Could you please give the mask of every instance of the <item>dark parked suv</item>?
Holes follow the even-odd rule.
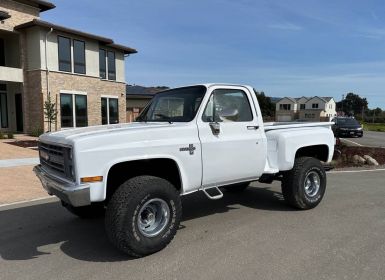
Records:
[[[346,136],[344,137],[355,136],[361,137],[363,136],[363,132],[362,127],[358,121],[356,119],[348,117],[338,117],[332,120],[336,124],[332,127],[335,137],[341,137]]]

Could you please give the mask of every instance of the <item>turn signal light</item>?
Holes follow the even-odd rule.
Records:
[[[81,182],[84,183],[99,182],[103,181],[103,176],[95,176],[91,177],[85,177],[81,178]]]

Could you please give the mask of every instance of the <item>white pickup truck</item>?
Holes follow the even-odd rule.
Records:
[[[300,209],[309,209],[318,205],[324,196],[326,185],[326,176],[323,164],[331,161],[335,142],[330,123],[263,123],[258,101],[252,87],[240,85],[212,84],[204,84],[168,90],[157,94],[134,123],[79,128],[43,134],[39,139],[40,164],[33,169],[49,194],[58,196],[66,208],[74,214],[84,218],[105,215],[106,231],[111,242],[121,251],[137,257],[148,255],[164,248],[173,238],[179,226],[182,210],[180,196],[201,190],[211,199],[220,199],[223,195],[222,190],[233,191],[242,191],[253,181],[269,183],[276,179],[282,181],[282,192],[287,204]]]

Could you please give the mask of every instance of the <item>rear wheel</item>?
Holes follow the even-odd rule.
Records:
[[[243,182],[245,183],[240,183],[224,186],[224,189],[226,189],[226,191],[233,193],[240,193],[244,191],[250,184],[250,182]]]
[[[171,241],[175,235],[180,223],[182,209],[179,193],[171,183],[164,179],[158,177],[148,176],[139,176],[128,180],[119,187],[113,195],[107,207],[105,219],[106,232],[111,242],[121,251],[135,257],[140,257],[151,254],[160,250],[167,246]]]
[[[292,206],[299,209],[310,209],[316,207],[321,201],[324,195],[326,188],[326,174],[322,165],[318,159],[307,157],[301,157],[296,159],[292,170],[285,172],[282,181],[282,193],[287,203]]]

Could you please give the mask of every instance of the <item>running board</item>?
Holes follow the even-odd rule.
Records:
[[[212,200],[217,200],[222,198],[223,196],[223,194],[221,190],[216,186],[212,187],[202,188],[201,189],[208,198]],[[218,193],[217,195],[213,195],[209,194],[206,190],[208,189],[212,189],[215,188]]]

